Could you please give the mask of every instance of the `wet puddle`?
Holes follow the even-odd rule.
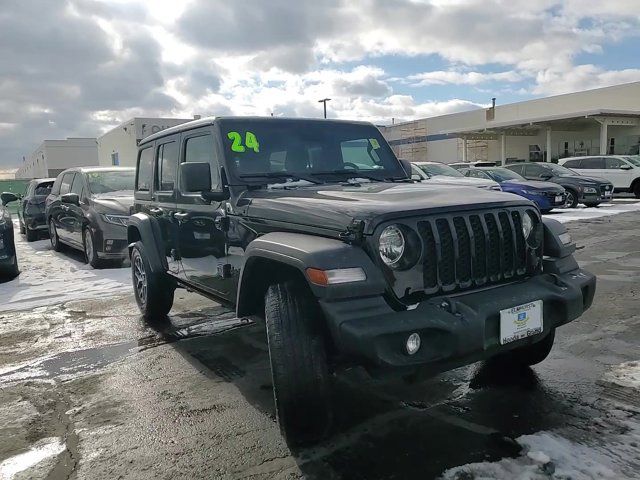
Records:
[[[27,452],[16,455],[5,460],[0,463],[0,479],[5,480],[13,479],[16,475],[36,465],[46,459],[57,456],[64,451],[66,447],[60,438],[53,437],[40,440]]]

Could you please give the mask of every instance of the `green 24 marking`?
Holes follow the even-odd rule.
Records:
[[[259,143],[256,136],[251,131],[247,131],[245,135],[245,145],[242,144],[242,137],[240,133],[236,131],[230,131],[227,135],[228,139],[232,141],[231,148],[232,151],[240,153],[245,152],[247,148],[252,150],[257,153],[259,152]]]

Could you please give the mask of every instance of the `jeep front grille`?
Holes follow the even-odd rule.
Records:
[[[534,210],[520,207],[515,208],[436,216],[418,219],[414,222],[405,220],[401,222],[416,231],[420,239],[422,251],[417,265],[406,271],[388,270],[393,277],[392,285],[395,292],[401,298],[408,294],[420,290],[429,295],[459,291],[490,284],[504,282],[524,277],[539,265],[541,248],[534,250],[526,243],[522,230],[522,217],[528,209],[540,221]],[[534,265],[529,265],[528,257],[535,259]]]

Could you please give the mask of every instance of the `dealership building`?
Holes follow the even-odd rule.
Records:
[[[136,117],[124,122],[101,136],[97,138],[98,150],[98,162],[100,166],[135,166],[137,155],[137,148],[140,141],[144,138],[167,128],[193,120],[194,119],[166,118],[146,118]]]
[[[15,178],[20,179],[25,179],[55,177],[66,168],[81,166],[94,166],[98,165],[98,152],[96,138],[68,138],[65,140],[44,140],[32,154],[25,158],[23,164],[15,173]]]
[[[612,154],[638,154],[640,149],[640,82],[626,84],[503,105],[494,105],[487,109],[481,109],[411,121],[380,127],[381,131],[392,147],[398,157],[412,161],[428,160],[449,163],[465,161],[495,161],[502,164],[519,161],[551,161],[570,156]]]

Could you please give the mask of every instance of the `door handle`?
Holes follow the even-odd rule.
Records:
[[[175,212],[173,215],[176,220],[181,223],[186,222],[188,219],[188,213],[184,212]]]
[[[153,215],[154,216],[159,216],[163,214],[164,212],[165,211],[161,208],[160,208],[153,207],[149,208],[149,213]]]

